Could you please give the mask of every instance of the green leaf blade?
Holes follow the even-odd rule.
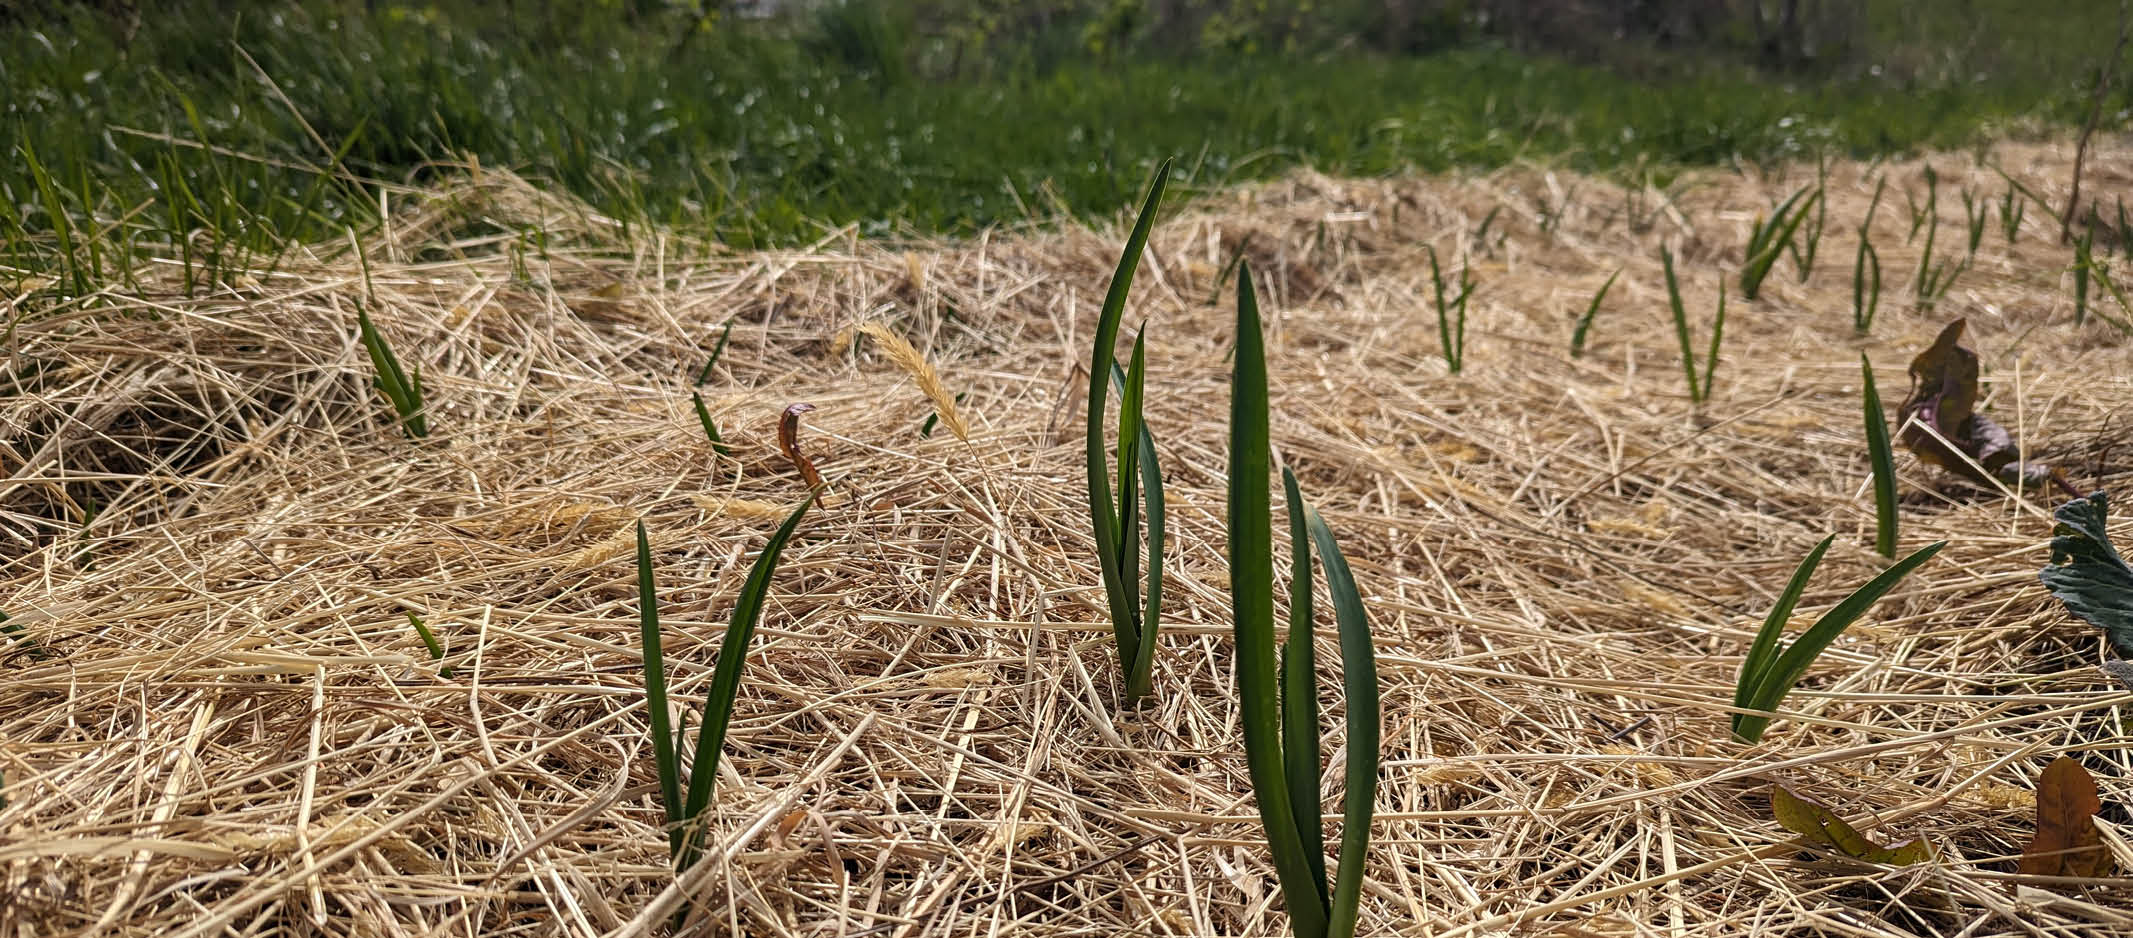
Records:
[[[1321,903],[1329,899],[1324,866],[1323,827],[1320,814],[1320,752],[1311,570],[1311,545],[1305,507],[1293,472],[1284,466],[1282,474],[1291,538],[1290,623],[1280,662],[1282,757],[1296,825]]]
[[[647,712],[670,843],[670,857],[678,859],[682,851],[682,811],[684,804],[680,786],[676,742],[670,718],[657,603],[648,537],[643,522],[637,523],[637,577],[640,613],[640,631],[643,650]]]
[[[1329,905],[1328,938],[1350,938],[1355,934],[1363,876],[1365,871],[1381,757],[1382,712],[1374,652],[1367,616],[1351,571],[1329,527],[1315,510],[1305,507],[1311,537],[1316,545],[1336,615],[1346,710],[1346,751],[1342,838],[1339,847],[1339,863]]]
[[[719,651],[710,688],[705,699],[681,821],[686,825],[678,868],[686,869],[695,859],[702,831],[697,821],[709,803],[714,788],[720,752],[732,715],[750,640],[759,620],[781,554],[821,492],[812,489],[772,535],[750,570],[739,595]]]
[[[1240,265],[1237,308],[1238,320],[1231,400],[1228,493],[1226,515],[1235,640],[1235,671],[1248,769],[1269,848],[1297,938],[1324,938],[1327,912],[1317,895],[1295,822],[1281,755],[1279,693],[1274,650],[1271,510],[1268,489],[1271,449],[1268,383],[1260,318],[1248,263]]]

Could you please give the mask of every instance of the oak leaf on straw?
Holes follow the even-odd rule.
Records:
[[[2006,429],[1977,409],[1979,365],[1976,353],[1960,344],[1967,320],[1958,319],[1947,324],[1931,346],[1914,358],[1909,369],[1913,387],[1898,412],[1901,442],[1923,461],[1990,489],[1996,481],[2004,486],[2037,489],[2051,484],[2071,495],[2079,495],[2058,470],[2039,462],[2021,460],[2018,444]]]
[[[1833,847],[1847,856],[1869,862],[1898,866],[1914,864],[1932,858],[1933,850],[1923,837],[1915,837],[1886,846],[1880,845],[1859,832],[1827,806],[1780,783],[1772,786],[1771,795],[1773,815],[1783,827],[1799,835],[1809,843]]]
[[[2114,866],[2111,858],[2092,819],[2102,807],[2093,778],[2075,759],[2062,755],[2047,766],[2039,776],[2037,788],[2038,819],[2036,836],[2024,848],[2017,867],[2021,874],[2094,878],[2111,875]]]

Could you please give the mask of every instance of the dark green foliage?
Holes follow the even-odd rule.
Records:
[[[2110,542],[2106,526],[2109,499],[2107,493],[2101,491],[2068,502],[2054,511],[2055,526],[2051,546],[2051,563],[2039,573],[2046,588],[2063,602],[2069,611],[2104,632],[2116,655],[2133,659],[2133,568]]]
[[[1105,433],[1106,392],[1116,367],[1114,348],[1133,280],[1167,185],[1171,164],[1166,160],[1159,166],[1145,194],[1139,214],[1115,270],[1099,316],[1092,347],[1086,425],[1086,465],[1091,524],[1121,667],[1125,701],[1137,700],[1151,692],[1153,651],[1159,625],[1164,522],[1161,481],[1152,439],[1143,424],[1145,329],[1136,339],[1131,366],[1119,379],[1122,390],[1117,439],[1118,487],[1114,499]],[[1144,489],[1147,509],[1147,586],[1144,606],[1136,552],[1141,543],[1139,515]]]
[[[1896,482],[1892,444],[1870,361],[1861,353],[1863,385],[1862,404],[1865,434],[1872,470],[1877,523],[1876,550],[1886,558],[1894,559],[1897,545],[1898,522]]]
[[[1273,539],[1267,483],[1271,463],[1270,410],[1261,322],[1248,271],[1239,277],[1237,342],[1232,387],[1227,518],[1235,642],[1235,674],[1249,774],[1294,935],[1298,938],[1349,938],[1354,935],[1380,764],[1380,711],[1374,655],[1366,615],[1351,572],[1327,524],[1302,499],[1293,474],[1284,469],[1283,484],[1289,508],[1292,557],[1289,632],[1278,660],[1274,644]],[[1321,742],[1312,636],[1310,553],[1315,545],[1332,599],[1340,641],[1346,708],[1346,785],[1338,871],[1329,885],[1326,874],[1319,788]]]
[[[813,489],[772,535],[753,565],[735,603],[715,665],[711,685],[702,707],[702,720],[684,789],[679,755],[686,749],[684,734],[672,725],[649,540],[642,522],[637,525],[637,581],[648,717],[671,851],[677,873],[689,869],[700,856],[702,830],[698,822],[712,796],[723,741],[731,719],[749,642],[758,623],[780,555],[820,493]]]

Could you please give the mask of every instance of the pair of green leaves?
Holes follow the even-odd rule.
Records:
[[[680,761],[687,726],[674,727],[671,718],[649,541],[642,521],[637,526],[637,572],[648,716],[672,856],[677,872],[688,869],[699,858],[702,829],[697,821],[711,801],[721,748],[733,711],[749,641],[759,619],[779,557],[821,490],[814,488],[774,532],[745,579],[720,648],[684,788]]]
[[[367,351],[375,372],[373,384],[394,408],[399,424],[410,438],[426,437],[429,431],[426,420],[424,391],[419,366],[411,376],[404,371],[383,335],[378,331],[368,314],[367,308],[359,308],[359,337]]]
[[[1796,232],[1808,215],[1808,210],[1823,199],[1823,191],[1817,187],[1803,187],[1778,206],[1767,220],[1758,218],[1747,245],[1739,283],[1744,297],[1749,300],[1756,300],[1761,285],[1778,259],[1793,242]],[[1811,262],[1803,258],[1800,262],[1803,270],[1811,266]]]
[[[1788,647],[1780,647],[1781,635],[1808,582],[1834,539],[1834,534],[1820,542],[1800,564],[1756,636],[1742,664],[1733,701],[1735,708],[1766,713],[1734,713],[1731,718],[1732,734],[1745,743],[1759,742],[1773,717],[1767,711],[1774,711],[1824,650],[1875,603],[1907,575],[1947,545],[1945,541],[1934,542],[1893,565],[1823,615]]]
[[[1166,159],[1155,174],[1113,276],[1100,315],[1092,350],[1087,413],[1086,461],[1091,524],[1124,681],[1124,700],[1136,700],[1152,692],[1152,663],[1160,617],[1165,520],[1162,478],[1154,440],[1143,419],[1145,396],[1145,326],[1136,337],[1129,367],[1119,368],[1114,351],[1128,295],[1167,184],[1171,163]],[[1105,436],[1106,389],[1114,385],[1119,391],[1117,488],[1114,496]],[[1145,502],[1146,591],[1143,599],[1138,551],[1142,541],[1142,507]]]
[[[1375,662],[1367,620],[1354,579],[1328,525],[1302,498],[1293,473],[1283,470],[1290,525],[1292,562],[1289,629],[1278,663],[1275,654],[1271,514],[1267,483],[1271,467],[1270,403],[1260,316],[1247,264],[1238,278],[1238,328],[1232,389],[1228,508],[1229,561],[1236,647],[1236,674],[1249,774],[1296,938],[1347,938],[1354,935],[1379,767],[1380,711]],[[1347,750],[1343,832],[1336,878],[1328,885],[1320,810],[1318,701],[1313,646],[1311,552],[1316,546],[1336,616],[1346,703]]]

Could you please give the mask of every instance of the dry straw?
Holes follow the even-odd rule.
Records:
[[[948,392],[937,371],[909,341],[878,322],[866,322],[857,326],[857,331],[877,340],[892,362],[909,375],[934,406],[941,423],[959,440],[969,442],[969,429],[958,409],[954,397]]]
[[[1813,179],[1811,165],[1763,179],[1709,171],[1634,191],[1536,166],[1456,178],[1341,180],[1306,174],[1181,205],[1149,241],[1134,312],[1162,325],[1146,350],[1172,516],[1165,623],[1148,707],[1117,720],[1115,658],[1086,519],[1078,371],[1123,233],[1118,226],[879,246],[836,231],[817,244],[744,254],[618,223],[499,171],[431,193],[394,194],[389,224],[367,235],[376,322],[426,384],[432,435],[409,441],[377,398],[353,325],[365,285],[345,243],[298,251],[271,276],[184,300],[181,272],[160,265],[87,310],[0,299],[16,326],[0,406],[0,608],[20,630],[0,636],[0,934],[635,935],[687,910],[687,933],[777,936],[1272,935],[1287,929],[1237,737],[1222,520],[1232,307],[1206,302],[1235,253],[1246,252],[1266,318],[1273,444],[1337,532],[1371,615],[1383,692],[1384,755],[1359,935],[2115,937],[2133,931],[2133,890],[2123,880],[2065,892],[2011,877],[2036,811],[2019,798],[2053,754],[2081,750],[2107,805],[2133,803],[2121,718],[2133,695],[2097,669],[2099,639],[2040,589],[2050,502],[1970,495],[1898,452],[1904,540],[1951,543],[1820,656],[1759,746],[1730,742],[1727,711],[1740,658],[1798,559],[1827,533],[1839,534],[1798,609],[1806,622],[1881,569],[1861,417],[1859,351],[1889,376],[1958,314],[1985,366],[1985,407],[2084,489],[2133,485],[2133,351],[2097,318],[2073,328],[2070,253],[2033,211],[2013,244],[1992,237],[1932,315],[1890,301],[1868,337],[1855,337],[1844,265],[1766,280],[1757,300],[1730,302],[1720,381],[1699,414],[1683,392],[1657,248],[1672,243],[1687,307],[1714,309],[1757,214]],[[814,512],[783,556],[726,740],[702,861],[674,882],[647,734],[630,551],[616,549],[624,518],[653,528],[672,693],[699,700],[745,572],[803,483],[772,444],[782,408],[810,402],[807,445],[848,498]],[[966,443],[918,435],[928,409],[899,371],[857,367],[828,341],[851,315],[894,301],[987,428]],[[1803,852],[1767,814],[1773,779],[1824,802],[1882,841],[1923,833],[1943,849],[1937,866],[1890,870]],[[1460,379],[1443,375],[1428,302],[1428,241],[1472,255],[1477,280]],[[1876,182],[1923,194],[1916,160],[1829,167],[1827,251],[1848,253]],[[2005,144],[1986,156],[2043,199],[2064,200],[2072,145]],[[708,341],[733,320],[729,346],[703,391],[734,456],[715,457],[689,405]],[[1966,153],[1931,156],[1949,204],[2007,183]],[[2085,191],[2133,192],[2133,146],[2098,144]],[[1917,268],[1902,212],[1883,211],[1872,229],[1889,271]],[[1623,268],[1579,358],[1566,354],[1575,321],[1616,267]],[[405,619],[412,610],[434,631],[455,670],[444,679]],[[545,257],[467,231],[547,231]],[[1329,679],[1324,723],[1346,714]]]

